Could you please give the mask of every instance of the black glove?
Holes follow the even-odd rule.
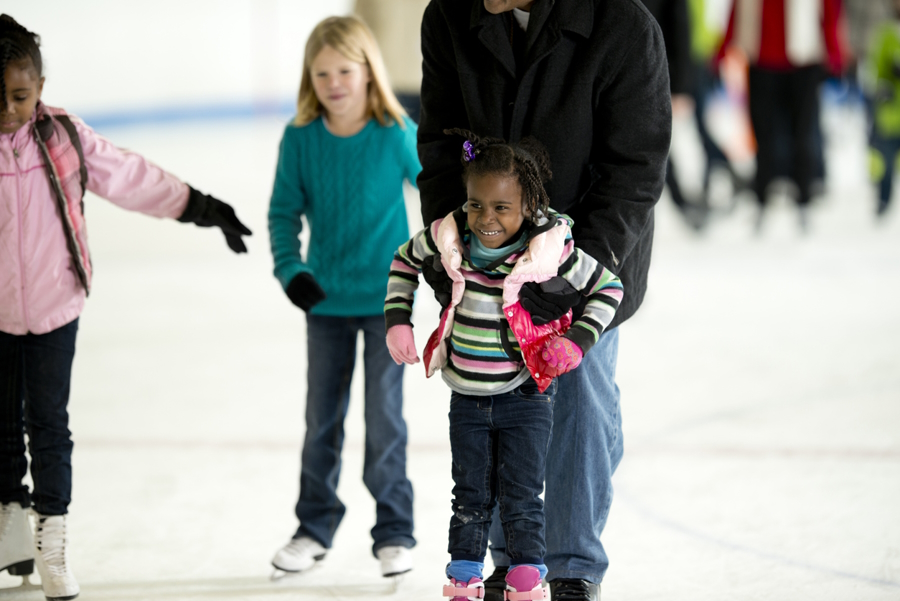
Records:
[[[290,281],[286,290],[286,294],[293,304],[307,312],[314,306],[326,298],[326,294],[310,273],[306,272],[301,272]]]
[[[581,293],[566,280],[559,276],[555,276],[549,280],[542,283],[530,282],[523,285],[520,291],[520,301],[522,306],[531,314],[533,323],[537,325],[542,325],[561,318],[570,309],[577,305],[581,299]]]
[[[439,303],[443,309],[449,305],[452,297],[452,285],[453,281],[446,272],[441,262],[441,256],[437,254],[425,260],[422,266],[422,274],[425,281],[434,291],[435,298]]]
[[[231,206],[211,196],[204,194],[189,186],[190,193],[187,206],[183,214],[177,220],[181,222],[192,222],[201,227],[217,226],[223,231],[229,248],[236,253],[246,253],[247,249],[242,240],[241,235],[251,236],[252,232],[238,220]]]

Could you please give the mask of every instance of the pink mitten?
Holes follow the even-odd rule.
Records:
[[[546,368],[547,372],[555,377],[573,370],[579,365],[583,357],[583,351],[578,345],[567,338],[562,336],[549,341],[541,353],[541,357],[546,364]]]
[[[412,328],[410,325],[396,325],[387,330],[386,341],[391,356],[398,365],[402,363],[411,364],[419,363],[419,358],[417,354]]]

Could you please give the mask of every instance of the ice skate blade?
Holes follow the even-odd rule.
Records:
[[[298,579],[310,572],[316,569],[320,562],[318,561],[307,569],[299,571],[286,571],[279,568],[275,567],[270,577],[271,582],[289,582],[293,580]]]
[[[404,579],[405,574],[406,574],[411,570],[406,570],[406,571],[395,574],[386,575],[383,577],[391,579],[390,588],[390,594],[397,593]]]
[[[0,572],[5,570],[12,576],[22,576],[24,577],[33,573],[34,571],[34,559],[28,559],[0,568]]]

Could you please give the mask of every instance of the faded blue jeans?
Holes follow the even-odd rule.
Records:
[[[383,315],[360,317],[339,317],[307,315],[308,356],[308,388],[306,410],[306,434],[301,457],[300,493],[295,512],[301,523],[294,537],[309,536],[327,548],[332,547],[333,537],[347,509],[336,494],[341,467],[341,453],[344,440],[344,422],[349,406],[351,377],[354,369],[358,331],[363,331],[365,384],[365,447],[363,481],[376,502],[376,522],[371,531],[374,552],[385,546],[413,547],[413,490],[406,473],[407,428],[402,413],[402,365],[396,365],[390,355],[385,342],[385,323]]]
[[[618,327],[602,334],[597,344],[587,353],[577,369],[558,378],[558,388],[554,398],[553,429],[547,460],[544,507],[546,530],[548,581],[560,578],[575,578],[600,584],[608,567],[609,561],[600,539],[608,516],[612,500],[612,476],[622,457],[623,451],[622,425],[619,401],[620,395],[615,379],[618,344]],[[496,513],[490,530],[491,552],[495,566],[510,565]]]
[[[72,481],[71,459],[73,444],[68,426],[69,418],[67,408],[78,324],[77,319],[46,334],[11,335],[0,331],[0,501],[4,504],[15,502],[26,508],[33,503],[36,511],[45,515],[65,515],[71,499]],[[29,440],[28,447],[31,458],[31,473],[35,491],[31,494],[23,481],[28,465],[24,436],[27,431]]]

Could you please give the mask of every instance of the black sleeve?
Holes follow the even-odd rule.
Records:
[[[611,271],[618,272],[643,236],[645,228],[651,223],[654,207],[662,191],[671,134],[671,104],[665,46],[661,31],[655,20],[647,18],[644,27],[637,32],[620,65],[610,65],[611,80],[606,83],[596,102],[593,135],[594,143],[590,162],[593,184],[581,202],[569,211],[574,220],[573,235],[577,245]]]
[[[463,204],[466,197],[461,178],[462,168],[459,162],[461,139],[443,134],[444,129],[457,127],[469,129],[469,125],[462,96],[458,71],[456,67],[452,39],[446,18],[437,2],[431,2],[426,9],[423,19],[421,37],[423,60],[423,77],[421,89],[421,116],[418,131],[418,152],[422,170],[418,176],[417,183],[420,193],[423,221],[427,224],[445,216]]]

